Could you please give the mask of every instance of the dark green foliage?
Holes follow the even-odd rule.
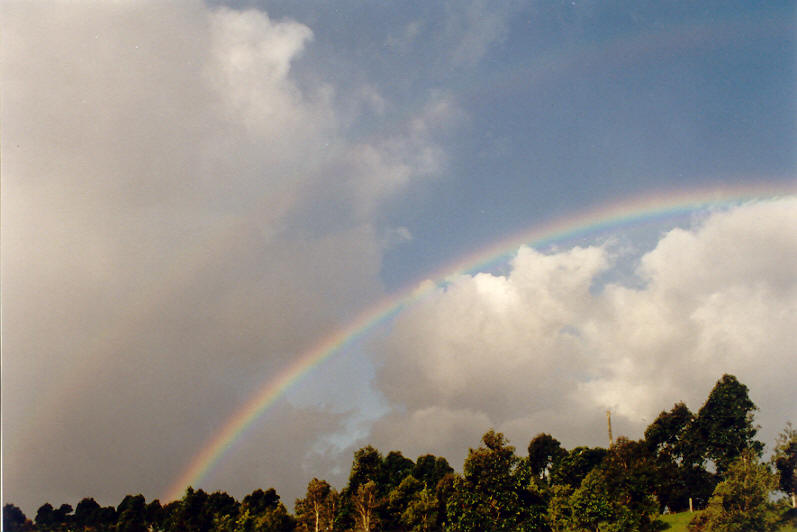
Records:
[[[452,468],[444,457],[436,457],[430,454],[418,457],[411,475],[425,484],[425,486],[431,489],[435,489],[440,480],[449,473],[453,473],[454,469]]]
[[[209,532],[214,527],[214,517],[208,506],[209,495],[202,490],[195,490],[191,487],[188,487],[185,494],[176,506],[169,505],[165,508],[167,515],[165,522],[165,530],[174,531],[182,530],[188,532]]]
[[[93,498],[83,498],[77,505],[74,512],[73,521],[78,528],[93,527],[99,526],[98,521],[100,506]]]
[[[764,445],[754,439],[757,429],[753,424],[753,416],[757,406],[748,398],[748,388],[742,384],[733,376],[725,374],[716,384],[688,432],[689,445],[695,453],[702,451],[702,457],[713,461],[719,474],[724,474],[731,462],[748,449],[760,456]]]
[[[658,503],[653,496],[657,473],[656,465],[653,455],[644,441],[633,441],[620,437],[610,449],[596,470],[601,474],[610,497],[615,522],[629,523],[633,529],[646,530],[650,528],[653,516],[658,510]]]
[[[786,427],[776,440],[772,462],[778,474],[779,489],[790,495],[791,499],[792,508],[797,507],[797,431],[792,428],[791,423],[787,423]]]
[[[144,496],[140,494],[135,496],[129,495],[125,496],[117,508],[117,530],[120,532],[147,532],[146,509],[146,504]]]
[[[559,485],[565,484],[576,490],[580,486],[582,481],[590,471],[599,465],[607,453],[606,449],[600,448],[576,447],[570,451],[567,455],[562,456],[554,465],[550,473],[550,484]]]
[[[384,528],[389,529],[396,529],[401,527],[402,515],[416,497],[419,492],[425,488],[425,484],[408,474],[400,484],[390,491],[387,498],[383,515],[381,520]]]
[[[155,499],[146,505],[146,520],[149,525],[156,529],[159,529],[165,520],[166,513],[161,505],[159,500]]]
[[[71,505],[43,505],[37,510],[35,527],[15,505],[5,505],[3,526],[5,530],[144,532],[179,532],[332,531],[371,530],[404,531],[558,530],[645,531],[655,529],[657,510],[687,510],[691,498],[696,509],[705,508],[691,525],[694,530],[772,530],[776,522],[790,518],[783,500],[777,509],[768,500],[774,486],[793,494],[797,485],[797,432],[789,426],[777,440],[772,460],[777,476],[758,462],[763,446],[754,439],[753,413],[756,409],[743,384],[727,374],[719,380],[696,416],[681,402],[662,412],[645,431],[645,440],[633,441],[620,437],[610,449],[578,447],[568,452],[550,434],[540,433],[529,442],[528,458],[518,457],[503,435],[492,430],[483,435],[479,448],[470,451],[459,476],[442,456],[422,455],[414,462],[395,450],[384,456],[370,445],[355,451],[347,487],[339,493],[323,480],[312,479],[305,497],[296,501],[296,519],[288,513],[275,489],[257,489],[239,501],[224,492],[209,493],[189,487],[182,499],[162,506],[157,499],[148,504],[143,495],[126,495],[117,508],[101,506],[92,498],[80,500],[73,515]]]
[[[598,530],[599,525],[608,522],[615,517],[612,507],[609,491],[603,474],[597,470],[592,470],[584,478],[579,488],[575,490],[570,499],[571,523],[578,528],[585,528],[589,530]]]
[[[702,506],[708,499],[715,483],[712,476],[702,468],[704,451],[699,447],[695,447],[687,434],[696,418],[683,402],[675,404],[669,412],[662,411],[657,418],[645,431],[645,444],[655,458],[656,474],[653,491],[659,502],[661,512],[666,508],[675,513],[688,509],[690,496]]]
[[[383,461],[382,470],[381,483],[390,488],[398,486],[407,476],[412,474],[415,466],[413,461],[403,456],[401,452],[397,451],[390,451]]]
[[[415,532],[427,532],[438,529],[439,518],[438,514],[439,510],[439,502],[432,490],[425,487],[414,493],[407,503],[404,511],[401,516],[401,524],[408,530]]]
[[[458,531],[505,530],[538,530],[544,516],[534,513],[534,509],[524,504],[530,481],[530,473],[527,462],[520,460],[514,453],[514,447],[510,446],[502,434],[491,430],[482,437],[482,445],[477,449],[471,449],[465,462],[463,476],[457,477],[454,482],[454,491],[447,503],[447,518],[446,529]]]
[[[435,494],[438,504],[438,530],[448,529],[447,522],[448,522],[447,509],[448,505],[455,493],[455,483],[457,476],[453,471],[446,474],[439,480],[435,489]]]
[[[356,493],[358,487],[370,481],[379,482],[382,476],[382,467],[383,461],[381,453],[376,449],[370,445],[355,451],[355,453],[347,489],[352,493]]]
[[[280,500],[279,496],[274,488],[270,488],[267,490],[257,489],[250,494],[245,496],[242,501],[243,509],[247,510],[254,514],[260,514],[270,508],[276,507]]]
[[[236,525],[235,530],[242,532],[251,532],[263,530],[267,530],[276,532],[293,530],[296,525],[296,521],[286,510],[274,488],[270,488],[265,491],[259,489],[244,497],[240,509],[240,513],[235,521]],[[223,518],[224,514],[218,517]],[[225,514],[230,516],[233,514]]]
[[[38,508],[35,520],[36,527],[40,530],[49,530],[56,524],[53,507],[50,503],[46,503]]]
[[[5,504],[3,507],[3,531],[8,532],[21,532],[29,530],[32,530],[32,525],[20,508],[12,504]]]
[[[567,451],[561,446],[560,442],[548,434],[540,433],[531,440],[528,447],[529,461],[529,465],[532,475],[541,479],[546,477],[552,467],[567,455]]]
[[[646,443],[653,452],[675,459],[683,459],[686,452],[684,445],[684,436],[688,427],[693,421],[695,417],[683,402],[674,405],[669,412],[662,411],[654,422],[646,429],[644,434]]]

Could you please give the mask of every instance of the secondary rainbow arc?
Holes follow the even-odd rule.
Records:
[[[475,271],[524,245],[541,246],[629,225],[660,217],[669,217],[696,211],[726,208],[746,202],[792,195],[797,193],[797,187],[781,185],[737,186],[728,190],[702,189],[662,193],[640,197],[586,211],[574,216],[564,217],[513,235],[463,258],[403,290],[391,295],[365,310],[342,328],[322,339],[273,376],[247,401],[229,417],[193,458],[186,469],[170,486],[164,497],[166,501],[178,499],[189,485],[198,485],[235,441],[294,384],[325,360],[426,294],[438,289],[454,276]]]

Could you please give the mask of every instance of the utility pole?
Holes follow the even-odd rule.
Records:
[[[610,448],[613,444],[613,440],[611,422],[611,411],[607,409],[606,413],[607,417],[608,429],[608,435],[610,444]]]

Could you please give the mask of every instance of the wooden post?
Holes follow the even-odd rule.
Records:
[[[608,434],[610,446],[610,448],[613,444],[613,440],[611,422],[611,412],[612,411],[608,410],[606,411],[608,426]]]
[[[691,496],[689,499],[689,509],[690,513],[693,512],[693,502]]]

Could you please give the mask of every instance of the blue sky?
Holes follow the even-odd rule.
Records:
[[[489,427],[504,431],[520,450],[539,431],[551,432],[567,446],[604,444],[604,410],[615,411],[617,431],[638,438],[655,413],[682,399],[695,411],[721,373],[732,372],[751,387],[766,444],[788,419],[795,420],[793,383],[778,368],[794,362],[792,332],[797,325],[797,243],[794,238],[797,153],[795,2],[473,2],[396,3],[362,2],[7,3],[2,23],[3,343],[4,498],[31,513],[44,502],[76,504],[84,495],[114,505],[128,492],[159,498],[226,421],[279,370],[364,311],[507,238],[562,219],[647,198],[743,197],[738,201],[588,233],[539,249],[507,249],[508,260],[454,278],[318,367],[255,422],[198,486],[242,496],[256,488],[276,487],[289,507],[314,475],[343,487],[353,450],[367,443],[415,456],[428,452],[444,455],[456,466]]]

